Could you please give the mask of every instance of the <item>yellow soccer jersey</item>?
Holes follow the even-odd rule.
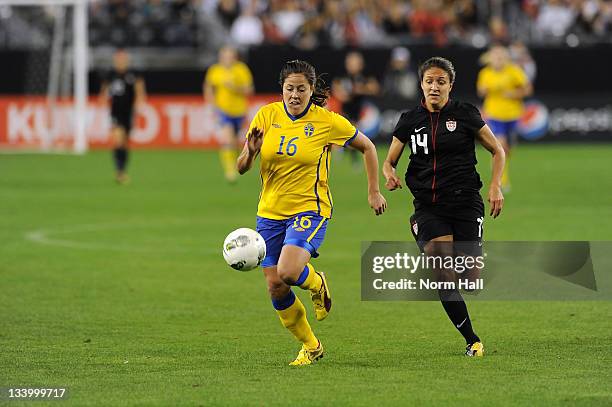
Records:
[[[288,218],[300,212],[313,211],[329,219],[332,214],[332,199],[328,184],[331,153],[331,145],[344,145],[357,135],[357,130],[349,121],[340,115],[310,103],[304,113],[298,116],[292,116],[286,110],[283,102],[275,102],[264,106],[259,110],[251,123],[250,128],[257,127],[263,131],[263,142],[260,153],[260,170],[262,185],[257,215],[266,218],[279,220]]]
[[[513,64],[508,64],[502,70],[497,71],[489,67],[483,68],[479,73],[477,82],[477,86],[487,88],[487,94],[484,100],[483,109],[486,116],[491,119],[503,121],[510,121],[519,119],[523,111],[523,105],[522,100],[505,97],[504,93],[526,85],[529,81],[521,68]]]
[[[215,106],[225,114],[232,117],[240,117],[245,115],[247,110],[247,98],[244,94],[236,92],[225,84],[230,83],[234,86],[252,86],[253,81],[251,73],[248,67],[243,62],[236,62],[229,69],[219,64],[215,64],[210,67],[206,74],[206,82],[213,86],[215,94]]]

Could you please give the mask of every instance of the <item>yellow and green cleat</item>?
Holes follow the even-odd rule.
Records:
[[[323,348],[320,340],[317,349],[309,350],[303,345],[296,358],[293,362],[289,363],[289,365],[294,366],[302,366],[309,365],[322,358],[323,356]]]
[[[313,303],[316,319],[320,321],[324,320],[328,315],[332,305],[331,294],[326,279],[324,272],[316,272],[316,274],[320,276],[322,281],[321,287],[318,292],[311,292],[311,299]]]
[[[475,342],[467,345],[465,355],[471,357],[480,357],[484,356],[484,347],[482,343],[480,342]]]

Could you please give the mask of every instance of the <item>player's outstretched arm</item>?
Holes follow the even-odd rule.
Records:
[[[484,125],[478,132],[477,138],[482,145],[491,153],[493,162],[492,176],[488,194],[488,201],[491,206],[490,215],[496,218],[501,212],[503,206],[504,200],[503,194],[501,190],[501,181],[503,170],[505,163],[505,153],[501,145],[498,140],[493,134],[488,125]]]
[[[146,103],[147,94],[146,89],[146,85],[144,80],[141,76],[136,80],[135,85],[135,106],[140,106]]]
[[[107,103],[108,103],[109,95],[109,85],[107,81],[104,81],[101,86],[99,95],[98,100],[98,102],[103,105]]]
[[[212,85],[208,79],[206,78],[203,82],[202,87],[202,91],[203,97],[205,102],[212,103],[214,99],[214,89]]]
[[[403,151],[404,145],[400,140],[395,137],[393,137],[387,156],[383,163],[383,174],[387,180],[385,185],[388,190],[391,191],[402,188],[401,180],[396,173],[396,167],[399,160]]]
[[[368,201],[371,207],[374,211],[376,215],[381,215],[386,210],[387,204],[385,199],[380,192],[379,186],[378,171],[379,170],[377,153],[374,145],[365,135],[360,132],[358,132],[357,136],[351,141],[350,146],[361,152],[364,156],[365,166],[368,183]]]
[[[254,160],[258,154],[261,148],[263,141],[263,131],[255,127],[254,127],[247,136],[247,140],[244,145],[243,149],[240,155],[237,160],[237,170],[241,175],[247,172],[252,166]]]

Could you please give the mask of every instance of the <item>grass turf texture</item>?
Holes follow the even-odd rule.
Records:
[[[291,402],[300,405],[511,405],[611,405],[612,302],[475,302],[469,305],[474,324],[485,343],[486,358],[478,360],[462,357],[463,342],[437,302],[377,303],[360,302],[359,254],[360,240],[409,240],[408,217],[412,205],[407,190],[385,194],[390,206],[385,216],[375,217],[367,205],[365,175],[352,170],[346,159],[333,161],[331,182],[336,209],[316,267],[327,272],[334,296],[334,309],[326,322],[315,322],[308,297],[301,292],[311,323],[326,348],[326,357],[316,366],[295,369],[287,366],[300,347],[281,326],[271,306],[260,271],[239,274],[225,265],[220,252],[224,235],[240,226],[254,227],[259,184],[258,171],[252,171],[232,186],[224,182],[215,152],[135,151],[131,165],[132,184],[124,188],[113,184],[109,153],[96,151],[85,156],[0,156],[0,386],[69,386],[71,395],[62,405],[286,405]],[[486,240],[612,240],[612,177],[608,176],[612,146],[549,146],[520,146],[512,160],[512,190],[501,218],[484,222]],[[490,161],[481,150],[480,173],[488,179]]]

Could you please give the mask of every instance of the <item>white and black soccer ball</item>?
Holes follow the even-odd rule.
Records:
[[[225,239],[223,246],[223,256],[228,265],[239,271],[248,271],[260,266],[266,255],[266,246],[263,237],[257,232],[248,228],[239,228],[228,235]]]

